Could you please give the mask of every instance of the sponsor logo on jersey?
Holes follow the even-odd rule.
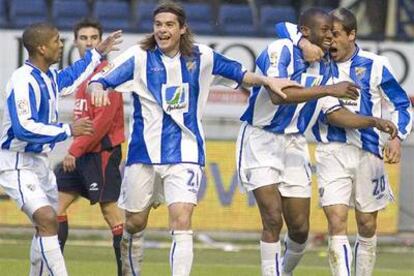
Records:
[[[179,86],[175,86],[163,87],[163,104],[164,108],[167,112],[176,111],[187,112],[188,110],[188,102],[189,94],[188,83],[185,83]]]

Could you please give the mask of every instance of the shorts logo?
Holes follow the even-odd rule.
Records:
[[[321,197],[322,198],[324,194],[324,188],[319,188],[319,197]]]
[[[32,192],[36,190],[36,185],[32,184],[27,184],[26,186],[31,192],[32,190]]]
[[[177,86],[162,87],[163,106],[165,111],[168,113],[172,112],[170,111],[175,111],[188,112],[188,108],[189,88],[188,83],[184,83],[183,85]]]
[[[94,183],[90,184],[89,191],[98,191],[99,190],[98,185],[95,181]]]

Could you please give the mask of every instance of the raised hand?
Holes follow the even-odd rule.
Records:
[[[360,87],[357,85],[351,82],[347,81],[343,81],[336,84],[330,85],[329,86],[329,95],[338,98],[357,100],[359,96],[359,91]]]
[[[106,106],[110,105],[110,99],[109,101],[108,91],[104,90],[102,84],[101,84],[97,82],[93,82],[88,85],[88,91],[91,95],[91,102],[93,106],[99,107]]]
[[[120,49],[116,47],[116,46],[123,42],[122,41],[121,36],[122,38],[122,32],[123,31],[119,30],[112,33],[104,40],[96,46],[96,50],[102,55],[106,55],[110,52],[113,51],[117,51]]]
[[[70,126],[72,134],[74,137],[85,135],[91,135],[94,133],[93,122],[87,117],[83,117],[85,118],[81,118],[73,122]]]

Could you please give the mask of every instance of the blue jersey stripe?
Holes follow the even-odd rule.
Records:
[[[264,127],[264,129],[273,132],[281,134],[283,134],[286,127],[288,127],[291,122],[291,121],[296,110],[297,106],[296,104],[287,104],[283,105],[280,105],[277,110],[277,111],[270,124],[269,125]]]
[[[162,130],[161,139],[161,163],[168,163],[181,162],[181,144],[182,134],[180,126],[173,120],[169,114],[164,113],[163,116]]]
[[[182,79],[184,83],[189,83],[189,108],[188,112],[184,114],[184,122],[185,126],[189,128],[194,135],[196,136],[198,149],[198,161],[201,165],[205,163],[204,147],[204,142],[199,129],[198,122],[197,114],[197,110],[199,95],[199,83],[198,81],[200,77],[200,54],[196,54],[193,58],[189,58],[189,60],[183,57],[180,58],[181,65]],[[187,67],[187,61],[195,65],[195,67],[190,70]]]
[[[41,76],[32,72],[32,74],[31,74],[35,79],[39,86],[40,90],[40,97],[39,110],[37,110],[36,105],[35,101],[34,103],[35,98],[35,94],[32,86],[30,84],[29,87],[29,91],[30,95],[29,97],[31,105],[32,115],[36,114],[36,116],[35,120],[44,123],[48,123],[49,121],[49,116],[50,112],[49,103],[50,98],[47,86],[45,82]]]
[[[218,53],[214,52],[213,55],[213,69],[212,71],[213,75],[219,75],[226,78],[231,79],[235,81],[240,85],[242,82],[244,76],[244,72],[242,69],[242,65],[239,63],[233,60],[229,59],[222,55]]]
[[[160,52],[157,48],[157,50],[153,52],[151,51],[147,51],[147,64],[146,68],[147,72],[147,83],[148,89],[154,97],[158,103],[162,106],[161,86],[166,83],[166,69],[162,61]],[[156,74],[152,72],[153,68],[157,68],[158,72]]]
[[[317,105],[317,100],[311,100],[313,101],[309,101],[300,109],[298,120],[297,127],[300,133],[304,133],[306,129],[307,129],[312,118],[315,112]]]
[[[101,78],[97,81],[99,82],[103,85],[104,89],[111,88],[113,88],[117,86],[122,83],[126,82],[133,79],[134,65],[134,57],[131,57],[118,67],[117,68],[106,75],[105,78]]]
[[[411,118],[409,112],[410,105],[410,101],[405,92],[398,83],[396,79],[392,75],[388,69],[384,66],[382,73],[382,78],[381,87],[387,96],[393,104],[398,113],[398,127],[399,131],[403,134],[407,134],[407,125],[411,123]]]
[[[151,162],[146,145],[143,132],[144,128],[144,120],[142,114],[142,109],[140,100],[138,95],[134,93],[132,94],[133,100],[133,105],[134,109],[133,116],[133,125],[132,130],[131,137],[128,148],[128,153],[126,165],[130,165],[136,163],[145,163],[149,164]]]

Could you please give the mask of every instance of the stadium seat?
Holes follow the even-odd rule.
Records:
[[[129,3],[122,1],[96,1],[93,11],[93,15],[100,21],[105,31],[111,31],[120,29],[124,31],[131,31],[130,21],[131,17],[130,8]]]
[[[48,6],[45,0],[21,0],[17,1],[10,1],[10,19],[11,27],[16,28],[24,28],[33,23],[45,21],[49,20],[49,11]]]
[[[256,35],[257,31],[253,24],[252,11],[248,5],[225,4],[220,7],[218,23],[219,21],[219,25],[218,27],[221,34],[228,35],[238,35],[247,36]]]
[[[0,0],[0,28],[3,28],[8,27],[8,17],[7,6],[7,1],[5,0]]]
[[[137,20],[136,27],[135,29],[139,32],[144,33],[151,32],[153,28],[153,24],[152,15],[154,8],[155,10],[156,4],[154,3],[139,3],[135,11],[135,15]]]
[[[214,24],[213,13],[211,5],[206,3],[187,3],[182,5],[186,13],[188,22],[191,29],[197,34],[212,34],[214,31]]]
[[[275,24],[279,22],[287,21],[293,23],[297,23],[297,16],[295,11],[292,7],[284,6],[279,7],[269,6],[262,6],[260,12],[260,30],[263,35],[271,37],[275,37]]]
[[[88,4],[85,0],[54,0],[52,8],[52,14],[53,20],[57,27],[63,29],[72,29],[75,23],[81,19],[81,18],[89,16],[90,12]]]

